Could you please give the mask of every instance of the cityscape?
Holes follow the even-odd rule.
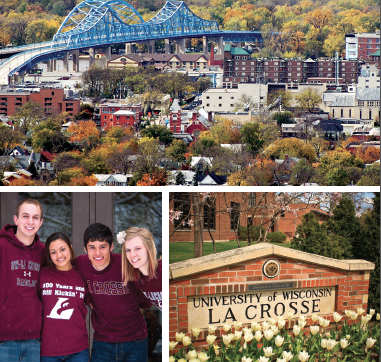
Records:
[[[335,8],[330,2],[320,11],[307,1],[291,5],[232,4],[214,0],[214,7],[195,1],[188,3],[178,1],[154,4],[92,1],[50,8],[42,4],[18,9],[20,19],[25,17],[39,23],[39,30],[28,25],[22,38],[9,31],[1,37],[0,90],[0,171],[2,185],[104,186],[169,186],[173,185],[206,186],[226,185],[233,186],[376,186],[380,184],[380,30],[374,16],[380,9],[370,1],[366,11]],[[55,14],[49,35],[43,29],[50,13]],[[4,18],[4,30],[12,23],[9,16]]]

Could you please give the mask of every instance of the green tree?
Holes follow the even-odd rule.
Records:
[[[243,127],[241,128],[240,132],[242,136],[241,142],[242,141],[246,146],[247,150],[255,156],[262,147],[264,142],[262,138],[262,135],[261,130],[259,124],[253,123],[245,123]]]
[[[173,138],[173,132],[164,126],[154,124],[142,130],[141,129],[141,133],[142,137],[155,138],[159,139],[159,140],[167,145],[168,145],[172,142]]]
[[[166,152],[165,150],[167,156],[172,157],[172,159],[178,162],[186,161],[185,160],[185,154],[187,151],[187,146],[184,141],[180,140],[173,140],[170,146],[166,148]]]
[[[331,169],[328,173],[326,177],[327,181],[328,186],[345,186],[349,184],[350,180],[347,173],[345,168],[341,167]]]
[[[183,173],[179,171],[179,172],[176,173],[176,185],[185,185],[186,181],[185,183],[185,177]]]
[[[283,112],[278,112],[274,114],[273,119],[276,120],[279,127],[284,123],[291,124],[295,123],[295,121],[292,113],[287,111]]]
[[[16,129],[14,130],[6,125],[2,124],[0,124],[0,154],[7,155],[11,152],[13,148],[21,144],[22,138],[23,140],[23,135],[20,131]]]
[[[291,184],[295,185],[299,185],[303,183],[310,183],[315,174],[315,171],[311,164],[305,159],[301,159],[295,166],[292,171],[290,181]]]
[[[297,101],[301,109],[305,109],[311,112],[321,103],[321,97],[316,90],[315,90],[311,88],[307,88],[299,94],[294,97]]]
[[[291,242],[291,248],[298,250],[331,258],[338,259],[343,259],[348,253],[350,249],[350,245],[347,239],[339,235],[333,235],[335,234],[328,235],[328,229],[326,223],[321,224],[321,226],[313,213],[308,213],[302,216],[302,223],[297,228],[297,233]]]
[[[42,107],[37,103],[32,101],[28,101],[12,115],[11,119],[16,127],[24,134],[25,134],[31,129],[35,126],[39,124],[44,118],[44,113]]]
[[[359,186],[380,186],[380,165],[379,163],[366,167],[364,170],[363,176],[359,180],[356,185]]]
[[[379,192],[375,194],[373,207],[372,211],[366,214],[363,220],[363,225],[361,228],[359,236],[359,247],[354,250],[354,257],[358,259],[364,259],[373,262],[375,265],[375,269],[371,271],[370,275],[369,294],[369,300],[368,304],[369,308],[376,309],[379,313],[380,309],[380,235],[380,194]]]

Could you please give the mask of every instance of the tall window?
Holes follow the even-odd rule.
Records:
[[[215,204],[215,200],[211,200],[209,199],[207,204],[204,204],[203,208],[204,222],[204,229],[208,229],[208,224],[210,230],[215,230],[216,228],[216,223]]]
[[[256,206],[256,193],[252,192],[251,193],[250,191],[248,200],[249,206],[249,207],[253,207]]]
[[[240,213],[240,204],[235,202],[231,202],[230,225],[231,230],[237,230],[239,225]]]
[[[189,226],[187,222],[189,218],[187,217],[190,213],[190,204],[191,200],[190,195],[189,193],[175,193],[174,200],[174,210],[176,211],[180,211],[181,215],[178,220],[174,220],[174,225],[176,229],[178,226],[178,230],[190,230],[191,227]]]

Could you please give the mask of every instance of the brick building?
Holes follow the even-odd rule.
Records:
[[[361,73],[361,66],[364,64],[376,64],[379,69],[379,66],[373,56],[367,58],[363,60],[355,59],[322,59],[314,60],[310,58],[305,60],[297,59],[291,59],[287,60],[278,58],[272,59],[253,59],[248,51],[243,48],[237,48],[227,45],[225,47],[223,67],[224,72],[223,77],[223,88],[237,88],[239,83],[285,83],[289,84],[296,83],[321,83],[326,82],[336,84],[336,76],[338,79],[338,83],[349,85],[356,82]]]
[[[287,235],[287,238],[290,239],[294,237],[296,233],[296,228],[301,224],[302,220],[302,216],[310,212],[314,213],[315,216],[321,224],[323,221],[327,221],[329,217],[329,213],[325,211],[313,206],[314,205],[301,204],[297,204],[291,204],[290,207],[291,210],[282,214],[277,226],[277,231],[280,231]]]
[[[23,90],[15,92],[0,92],[0,115],[11,116],[28,101],[32,101],[40,104],[43,108],[46,115],[66,112],[70,115],[74,115],[80,112],[80,99],[75,99],[65,98],[64,89],[60,88],[36,88],[32,90]]]
[[[139,123],[142,115],[142,104],[127,104],[119,102],[107,102],[109,103],[104,103],[99,106],[99,115],[102,129],[108,126],[133,126]]]
[[[267,206],[270,204],[275,205],[275,193],[268,193],[241,192],[237,193],[211,193],[211,205],[204,204],[202,208],[202,215],[204,228],[203,241],[211,241],[207,226],[209,214],[209,227],[215,241],[227,241],[236,237],[235,231],[239,226],[258,225],[270,220],[270,210]],[[190,212],[193,216],[191,197],[191,193],[173,193],[170,201],[169,208],[173,210],[178,210],[182,211],[181,218],[170,223],[169,230],[170,235],[178,226],[178,228],[170,238],[169,242],[186,241],[194,241],[193,227],[187,224],[187,217]],[[276,224],[269,230],[272,232],[278,228]],[[195,218],[191,217],[192,221]]]
[[[372,60],[372,54],[379,50],[380,50],[380,30],[377,30],[376,33],[354,33],[346,34],[345,38],[346,44],[346,59],[363,59]]]

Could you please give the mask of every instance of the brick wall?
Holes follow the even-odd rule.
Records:
[[[248,292],[248,285],[259,283],[284,282],[288,281],[295,282],[294,288],[336,287],[336,297],[334,310],[345,316],[341,319],[346,320],[345,310],[353,310],[360,307],[367,310],[370,268],[374,264],[363,261],[366,265],[365,270],[344,270],[328,266],[321,265],[321,261],[328,260],[334,260],[315,255],[293,251],[283,248],[275,247],[277,251],[282,249],[286,249],[285,254],[307,255],[307,260],[303,261],[285,256],[273,254],[258,258],[238,264],[225,266],[181,278],[170,278],[169,291],[169,334],[170,340],[174,340],[176,332],[182,332],[191,336],[194,347],[206,346],[207,329],[203,329],[197,340],[188,329],[187,302],[187,297],[198,296],[205,296],[213,294],[241,292]],[[280,275],[273,279],[269,279],[262,274],[262,267],[265,261],[270,258],[277,259],[281,267]],[[297,318],[286,324],[286,328],[292,328],[297,322]],[[222,328],[218,328],[215,333],[219,338],[224,333]],[[307,317],[306,331],[308,326],[312,324],[312,319]],[[345,267],[346,261],[339,260],[339,267]],[[170,264],[170,271],[174,268],[180,263]],[[319,264],[312,263],[308,260],[318,259]],[[333,322],[332,314],[325,317]],[[349,268],[354,263],[347,263]],[[271,318],[277,319],[276,315]]]

